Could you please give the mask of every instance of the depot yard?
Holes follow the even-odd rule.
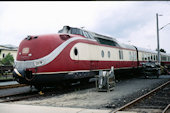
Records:
[[[161,75],[158,79],[154,77],[149,78],[145,79],[144,77],[132,78],[124,80],[120,80],[120,81],[116,83],[116,88],[115,86],[114,91],[108,92],[98,92],[95,87],[91,88],[88,88],[84,90],[80,90],[76,89],[75,91],[68,93],[60,95],[53,95],[46,97],[33,98],[26,100],[14,102],[9,103],[12,104],[20,104],[42,106],[64,107],[77,108],[96,109],[112,109],[112,110],[122,106],[123,105],[140,96],[144,94],[154,88],[160,85],[165,82],[170,80],[170,75]]]

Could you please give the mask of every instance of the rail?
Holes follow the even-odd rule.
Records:
[[[14,85],[10,85],[0,86],[0,90],[2,89],[15,88],[20,87],[29,86],[25,84],[12,84]]]
[[[133,105],[143,99],[147,97],[157,91],[169,84],[170,84],[170,81],[169,81],[165,83],[151,91],[147,93],[132,101],[119,108],[115,110],[113,110],[109,113],[115,113],[119,111],[121,111]],[[167,107],[169,108],[168,105]]]
[[[164,110],[163,109],[162,113],[167,113],[168,109],[170,108],[170,104],[168,104]]]

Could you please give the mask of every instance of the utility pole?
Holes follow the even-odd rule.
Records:
[[[157,30],[157,46],[158,54],[157,52],[158,59],[158,63],[160,66],[160,51],[159,38],[159,28],[158,17],[158,13],[156,13],[156,18]]]

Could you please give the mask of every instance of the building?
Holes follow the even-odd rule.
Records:
[[[13,57],[15,61],[16,59],[18,47],[16,47],[12,45],[0,45],[0,59],[3,59],[9,52]]]

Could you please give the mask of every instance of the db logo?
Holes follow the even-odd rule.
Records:
[[[22,54],[28,54],[29,52],[29,48],[27,47],[22,49]]]

